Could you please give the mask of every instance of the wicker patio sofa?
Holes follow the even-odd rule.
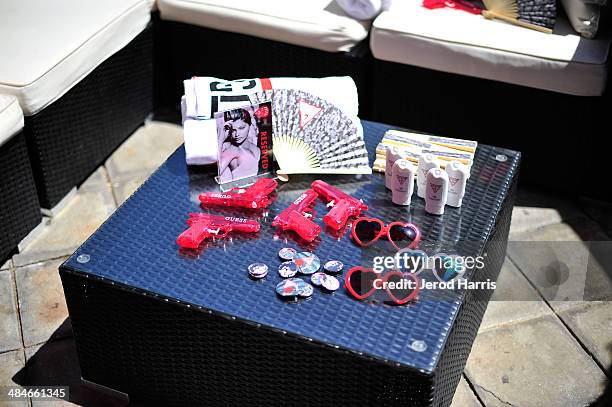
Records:
[[[23,113],[15,97],[0,94],[0,197],[0,257],[0,265],[4,264],[4,260],[19,244],[41,221],[41,213],[27,150],[23,129],[24,120]]]
[[[609,106],[612,96],[606,88],[611,35],[602,26],[596,39],[581,38],[571,27],[562,9],[558,9],[557,21],[552,35],[485,19],[480,16],[452,9],[429,10],[421,7],[422,0],[395,1],[393,7],[376,18],[371,29],[371,48],[375,61],[373,67],[373,119],[440,135],[473,139],[522,151],[525,164],[521,172],[521,182],[574,195],[587,195],[610,199],[609,192],[597,185],[597,178],[585,179],[585,170],[603,174],[606,159],[587,159],[601,149],[601,139],[607,134]]]
[[[150,22],[153,0],[65,0],[50,2],[30,0],[5,0],[0,3],[0,38],[11,40],[0,42],[0,93],[16,96],[25,114],[25,135],[36,183],[40,204],[50,215],[70,191],[77,186],[129,135],[140,125],[152,110],[153,34]]]

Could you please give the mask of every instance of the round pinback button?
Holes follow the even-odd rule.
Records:
[[[329,260],[331,261],[327,261],[324,265],[324,269],[328,272],[333,273],[338,273],[342,271],[343,267],[343,263],[337,260]]]
[[[327,275],[325,273],[321,272],[317,272],[311,275],[311,282],[316,286],[320,286],[322,285],[322,281],[327,278]]]
[[[300,291],[299,290],[298,296],[301,297],[309,297],[313,295],[314,291],[314,290],[313,286],[307,283],[306,283]]]
[[[266,264],[262,263],[253,263],[248,266],[248,271],[250,276],[254,278],[259,279],[263,278],[267,275],[268,271],[268,267]]]
[[[298,295],[300,291],[296,282],[292,279],[288,279],[282,281],[276,285],[275,290],[277,294],[283,297],[293,297]]]
[[[282,263],[281,263],[278,268],[279,275],[284,278],[294,277],[297,274],[298,270],[298,266],[292,261],[286,261]]]
[[[299,252],[294,256],[293,260],[298,267],[300,273],[307,275],[313,274],[319,270],[321,264],[320,260],[317,256],[312,253],[308,252]]]
[[[292,278],[288,279],[290,280],[296,284],[298,288],[298,292],[302,291],[308,283],[307,283],[303,280],[300,278]]]
[[[297,253],[296,249],[286,247],[279,250],[278,255],[281,259],[286,260],[292,260]]]
[[[331,291],[335,291],[339,288],[340,284],[338,279],[336,277],[332,276],[327,276],[322,282],[322,287],[323,287],[327,290]]]

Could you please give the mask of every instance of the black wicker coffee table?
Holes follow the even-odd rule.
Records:
[[[276,271],[279,249],[286,246],[311,250],[323,260],[338,259],[349,267],[362,261],[361,249],[352,243],[348,232],[341,237],[325,232],[307,248],[294,242],[291,233],[279,234],[271,225],[272,218],[309,186],[314,176],[294,176],[289,183],[281,185],[268,211],[252,213],[211,207],[206,212],[259,217],[263,226],[257,237],[238,235],[204,244],[198,251],[180,251],[174,240],[185,229],[188,213],[201,211],[197,197],[201,191],[217,189],[214,181],[215,167],[196,171],[186,168],[183,148],[179,148],[115,214],[63,264],[60,270],[84,379],[128,394],[132,400],[165,405],[234,405],[241,403],[252,405],[450,405],[490,296],[491,290],[421,291],[418,301],[400,307],[356,301],[342,287],[334,293],[316,292],[311,298],[295,303],[280,300],[273,290],[281,278]],[[415,197],[409,210],[391,205],[381,173],[368,176],[332,176],[321,178],[371,205],[367,214],[387,221],[409,218],[422,229],[423,239],[420,248],[430,254],[440,251],[486,257],[486,268],[466,272],[470,281],[496,280],[504,259],[520,156],[517,152],[479,145],[462,208],[448,208],[443,218],[426,215],[423,200]],[[370,158],[373,162],[376,145],[390,126],[363,121]],[[269,264],[271,273],[262,281],[249,280],[246,267],[257,260]],[[316,206],[318,224],[326,208],[322,200]]]

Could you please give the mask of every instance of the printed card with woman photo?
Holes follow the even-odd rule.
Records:
[[[220,112],[214,113],[217,126],[218,142],[218,177],[217,182],[222,185],[248,178],[252,178],[269,173],[274,173],[274,161],[272,155],[272,116],[271,102],[268,101]]]

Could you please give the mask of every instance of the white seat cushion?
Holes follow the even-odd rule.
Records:
[[[565,19],[559,17],[554,34],[547,34],[497,21],[488,20],[480,16],[449,8],[430,10],[422,7],[422,0],[404,0],[394,2],[392,8],[375,19],[371,34],[371,46],[373,54],[377,59],[453,73],[494,80],[575,95],[588,96],[601,95],[605,88],[607,73],[606,65],[610,43],[608,39],[586,40],[574,34]]]
[[[356,20],[350,17],[332,0],[267,0],[263,1],[243,0],[157,0],[162,19],[190,24],[220,30],[249,35],[330,52],[349,51],[353,46],[366,38],[369,30],[370,22]]]
[[[150,20],[151,0],[1,0],[0,5],[0,87],[0,93],[16,95],[26,115],[33,115],[59,98],[106,59],[126,45],[144,29]]]
[[[24,119],[22,111],[17,100],[14,96],[4,95],[0,95],[0,146],[23,128],[24,124]]]

